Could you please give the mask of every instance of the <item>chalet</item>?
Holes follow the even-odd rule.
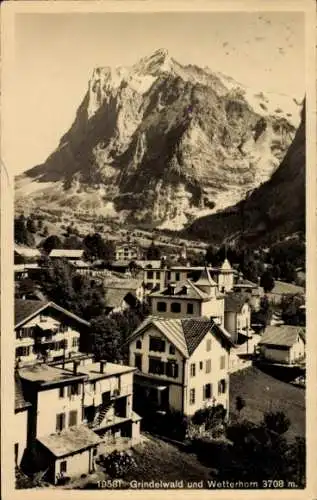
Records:
[[[211,277],[208,269],[204,269],[199,278],[195,283],[188,279],[181,283],[170,283],[164,290],[151,293],[148,297],[152,314],[164,317],[178,318],[191,317],[212,317],[223,325],[224,313],[224,296],[219,293],[217,284]]]
[[[224,325],[226,329],[230,334],[232,339],[235,344],[238,343],[240,338],[245,338],[251,336],[251,310],[250,305],[247,299],[244,294],[240,294],[230,293],[225,296],[225,306]]]
[[[80,318],[76,315],[50,301],[15,299],[15,356],[17,361],[20,365],[39,362],[40,360],[53,361],[61,360],[75,356],[79,353],[79,345],[81,332],[90,326],[88,322]]]
[[[138,368],[134,379],[135,405],[136,411],[142,415],[151,408],[162,411],[171,409],[179,411],[186,415],[193,415],[198,409],[216,402],[229,410],[229,380],[228,373],[230,349],[233,345],[231,338],[224,328],[207,318],[179,318],[175,319],[150,316],[131,334],[127,341],[129,348],[129,364]]]
[[[305,340],[303,328],[299,326],[281,325],[279,326],[268,326],[265,331],[261,340],[258,345],[260,350],[260,356],[266,360],[276,363],[291,365],[304,358],[305,354]]]
[[[60,366],[52,366],[45,364],[39,364],[19,369],[19,375],[25,396],[30,403],[26,449],[26,457],[31,451],[36,458],[35,469],[45,471],[45,478],[56,485],[62,477],[73,477],[93,472],[95,468],[95,458],[100,454],[107,454],[114,450],[122,440],[132,445],[138,441],[139,435],[140,418],[132,409],[133,379],[134,368],[103,362],[73,362],[69,361]]]
[[[138,247],[131,245],[127,244],[125,245],[121,245],[116,247],[115,252],[115,261],[128,260],[128,261],[135,260],[139,258],[140,258],[140,251]]]
[[[74,261],[78,261],[83,259],[84,251],[85,250],[79,249],[53,249],[49,254],[49,258],[52,259],[65,259],[71,262]]]

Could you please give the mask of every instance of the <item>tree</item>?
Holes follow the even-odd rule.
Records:
[[[65,238],[63,246],[66,249],[82,249],[83,245],[81,239],[77,237],[77,236],[73,234]]]
[[[29,217],[27,220],[26,225],[26,229],[31,233],[36,233],[36,227],[35,222],[33,218]]]
[[[34,282],[29,278],[24,278],[26,279],[22,279],[19,283],[18,290],[18,295],[23,298],[24,297],[28,298],[29,297],[33,295],[36,289],[36,286]]]
[[[265,413],[263,420],[265,427],[271,431],[275,432],[280,435],[286,433],[290,426],[290,421],[283,412],[279,411],[277,412],[269,412]]]
[[[83,245],[85,250],[85,257],[89,260],[95,260],[100,259],[108,262],[114,260],[115,251],[115,247],[113,241],[107,241],[103,240],[103,239],[99,233],[94,233],[94,234],[86,236],[83,241]]]
[[[16,243],[30,246],[34,246],[35,242],[34,235],[30,232],[28,230],[26,224],[26,220],[24,216],[25,215],[20,216],[14,220],[14,240]]]
[[[90,349],[96,357],[98,359],[104,359],[110,361],[120,361],[122,358],[122,350],[121,352],[122,340],[121,335],[115,320],[106,316],[99,316],[92,319],[91,323],[90,344]]]
[[[238,411],[240,417],[240,415],[242,410],[246,405],[245,399],[240,396],[237,396],[236,398],[235,405],[237,411]]]
[[[159,247],[155,245],[154,241],[152,241],[151,245],[148,247],[146,255],[147,260],[160,260],[161,258],[161,251]]]
[[[274,287],[275,283],[272,273],[270,270],[266,270],[262,275],[260,281],[260,286],[263,287],[265,293],[267,293],[271,291]]]
[[[54,249],[61,249],[62,247],[62,242],[60,238],[56,235],[52,235],[48,237],[47,237],[42,244],[42,247],[44,251],[48,254]]]

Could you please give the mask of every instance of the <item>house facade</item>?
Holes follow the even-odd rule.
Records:
[[[211,404],[221,404],[229,411],[229,380],[228,373],[230,350],[233,344],[229,336],[223,328],[207,318],[179,319],[164,318],[151,316],[144,321],[128,339],[129,349],[129,364],[136,367],[138,371],[135,376],[135,396],[137,412],[141,414],[151,407],[163,411],[170,409],[179,411],[186,415],[193,415],[198,409]]]
[[[72,477],[93,472],[95,459],[100,453],[108,453],[115,448],[120,438],[124,438],[132,444],[138,442],[140,429],[140,417],[133,412],[132,405],[134,368],[103,362],[96,363],[90,360],[86,360],[81,363],[76,361],[53,366],[41,364],[20,368],[19,375],[25,396],[31,404],[28,419],[28,426],[26,447],[28,452],[35,451],[38,463],[37,468],[47,471],[47,478],[56,485],[61,477]]]
[[[24,364],[31,364],[44,359],[47,361],[56,361],[75,356],[79,353],[79,348],[81,331],[89,327],[89,323],[54,303],[50,301],[30,300],[16,299],[15,304],[15,357],[20,366]]]
[[[299,326],[282,325],[278,326],[268,326],[265,331],[261,340],[258,345],[261,358],[262,358],[270,362],[291,365],[301,360],[305,357],[305,340],[303,328]]]
[[[129,261],[139,259],[140,255],[140,252],[139,247],[127,244],[125,245],[121,245],[116,247],[115,252],[115,260],[118,261],[123,261],[127,260]]]
[[[224,325],[226,329],[230,334],[234,343],[238,343],[240,337],[246,337],[250,336],[251,332],[251,308],[247,298],[246,298],[244,294],[238,294],[230,293],[225,296],[225,306]]]

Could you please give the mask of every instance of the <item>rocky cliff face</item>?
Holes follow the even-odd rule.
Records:
[[[179,229],[200,214],[211,213],[224,208],[242,199],[246,192],[270,178],[284,156],[294,136],[299,110],[295,101],[284,96],[284,109],[277,108],[271,95],[253,93],[228,77],[191,65],[183,66],[169,56],[166,50],[161,49],[128,68],[98,68],[94,70],[88,89],[71,128],[62,138],[58,147],[43,164],[33,168],[16,179],[16,204],[33,203],[40,206],[63,206],[75,211],[94,210],[99,213],[142,224]]]
[[[183,236],[205,239],[218,243],[226,241],[254,244],[269,244],[280,238],[305,233],[305,218],[306,214],[305,205],[306,140],[305,125],[305,109],[303,108],[301,122],[293,141],[280,165],[269,180],[253,191],[250,196],[220,213],[200,218],[194,221],[192,225],[184,230]]]

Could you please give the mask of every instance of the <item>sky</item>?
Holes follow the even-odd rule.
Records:
[[[16,14],[15,24],[14,99],[14,145],[6,153],[6,164],[17,174],[43,162],[57,146],[61,137],[68,129],[74,120],[76,111],[86,92],[93,68],[97,66],[121,66],[130,65],[159,48],[166,48],[171,56],[181,63],[207,66],[216,71],[220,71],[257,90],[280,92],[301,99],[305,91],[304,73],[304,14],[296,12],[200,12],[161,13],[151,13],[30,13]]]

